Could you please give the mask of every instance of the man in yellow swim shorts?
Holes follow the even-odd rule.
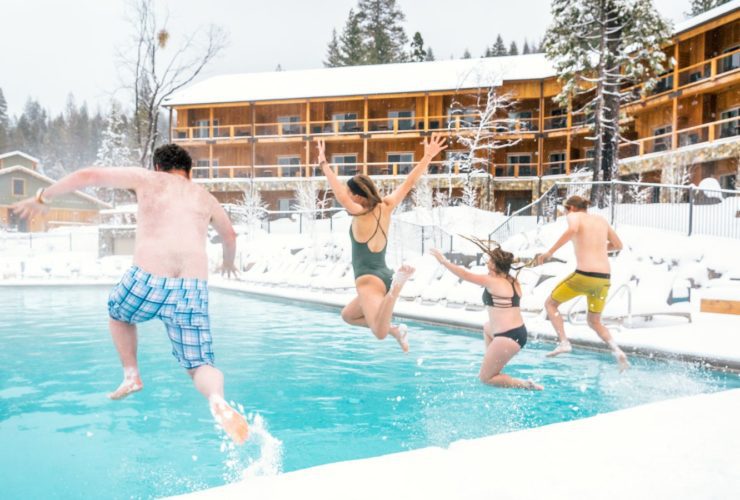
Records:
[[[587,323],[610,348],[617,359],[621,372],[629,366],[626,356],[613,339],[609,331],[601,322],[601,316],[610,287],[610,264],[608,258],[609,251],[622,249],[622,243],[613,229],[602,216],[587,213],[589,202],[578,196],[571,196],[564,203],[567,214],[568,228],[548,251],[537,258],[538,265],[550,259],[557,250],[569,241],[573,242],[576,259],[576,270],[556,286],[546,301],[545,306],[549,319],[557,333],[559,341],[555,349],[546,356],[551,357],[570,352],[572,348],[565,334],[563,320],[558,310],[559,305],[581,295],[586,295],[588,308]]]

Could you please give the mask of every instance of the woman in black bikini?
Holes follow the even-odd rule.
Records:
[[[488,313],[489,321],[484,324],[483,334],[486,350],[479,373],[480,382],[498,387],[543,390],[542,386],[529,380],[519,380],[501,372],[503,368],[527,343],[527,332],[520,310],[521,287],[517,280],[509,275],[514,255],[499,248],[491,249],[479,241],[470,239],[488,255],[488,274],[484,275],[473,273],[464,268],[450,262],[436,249],[431,250],[432,255],[446,268],[461,279],[484,287],[483,301]]]
[[[378,339],[383,339],[389,334],[397,340],[404,352],[408,351],[405,326],[390,325],[394,306],[404,284],[413,273],[415,268],[403,264],[395,274],[385,264],[385,253],[387,245],[387,235],[393,210],[400,204],[421,176],[425,174],[431,161],[438,153],[446,148],[444,137],[434,136],[424,142],[424,155],[422,159],[391,194],[381,198],[372,180],[366,175],[355,175],[344,185],[326,161],[324,140],[318,140],[318,161],[338,202],[353,216],[350,232],[352,247],[352,263],[354,271],[357,296],[344,307],[341,314],[343,320],[352,325],[368,327]]]

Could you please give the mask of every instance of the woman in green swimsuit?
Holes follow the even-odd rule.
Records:
[[[393,210],[400,204],[421,176],[425,174],[432,159],[441,151],[446,149],[445,138],[433,135],[429,140],[424,140],[424,157],[405,178],[401,185],[389,195],[381,198],[373,182],[367,175],[357,174],[344,185],[326,161],[324,140],[318,140],[318,161],[338,202],[353,216],[350,232],[352,247],[352,262],[354,271],[357,296],[344,307],[341,314],[343,320],[352,325],[368,327],[378,339],[383,339],[389,334],[397,340],[404,351],[408,351],[405,327],[391,325],[393,308],[403,286],[415,270],[412,266],[402,265],[395,274],[385,264],[385,255],[387,244],[387,236]]]

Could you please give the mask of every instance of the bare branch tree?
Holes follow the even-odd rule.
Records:
[[[160,139],[159,122],[161,108],[165,100],[174,93],[190,83],[200,74],[207,64],[215,58],[227,43],[227,36],[221,28],[213,25],[185,36],[179,46],[172,46],[170,33],[167,29],[167,18],[160,24],[157,19],[153,0],[132,0],[133,15],[129,18],[133,33],[131,50],[118,55],[122,67],[128,73],[126,86],[132,92],[134,101],[134,125],[140,165],[146,168],[150,166],[151,156]]]

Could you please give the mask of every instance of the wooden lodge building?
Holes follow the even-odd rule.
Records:
[[[327,143],[327,158],[341,176],[365,172],[382,185],[396,183],[422,155],[421,139],[437,131],[451,136],[451,145],[429,169],[433,187],[460,189],[464,176],[458,160],[465,149],[454,139],[479,132],[476,101],[491,86],[515,100],[512,107],[498,113],[484,132],[498,141],[513,143],[490,154],[487,163],[489,176],[475,177],[482,206],[501,210],[514,209],[531,201],[555,179],[566,177],[589,165],[593,156],[593,143],[587,138],[589,117],[558,106],[552,99],[560,90],[555,71],[542,53],[517,56],[216,76],[182,90],[169,99],[171,141],[186,147],[195,160],[194,175],[224,202],[240,199],[244,189],[254,184],[272,209],[288,210],[297,183],[315,180],[325,184],[316,166],[315,140],[322,137]],[[641,97],[637,88],[624,88],[625,141],[620,147],[620,177],[657,182],[665,179],[663,166],[680,162],[691,165],[695,183],[707,176],[717,177],[724,188],[735,187],[740,146],[740,0],[734,0],[677,25],[672,40],[663,50],[676,62],[647,97]]]

